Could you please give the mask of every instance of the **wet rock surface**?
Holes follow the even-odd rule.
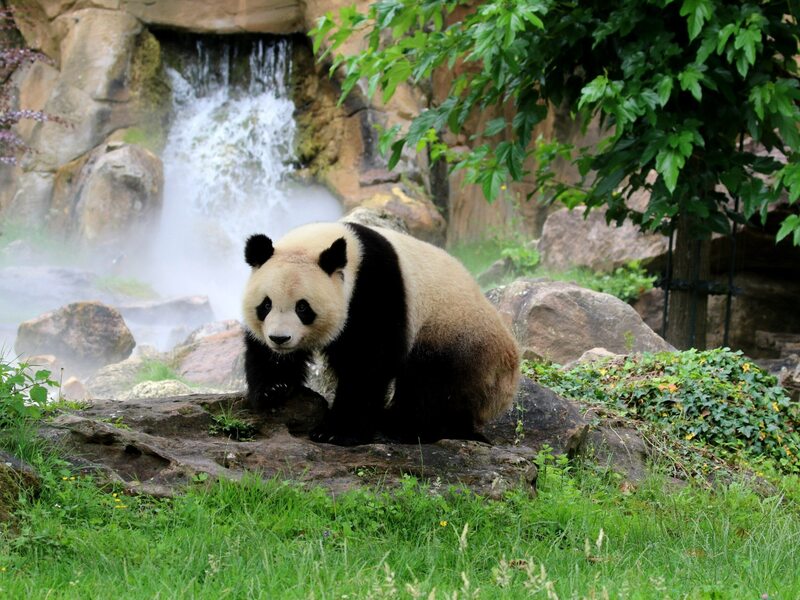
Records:
[[[85,410],[61,415],[39,430],[43,437],[58,442],[73,463],[105,473],[109,478],[123,483],[129,490],[160,495],[174,494],[200,476],[238,478],[246,471],[320,485],[336,493],[362,484],[395,485],[405,473],[443,485],[458,484],[494,498],[521,484],[534,492],[536,477],[535,454],[546,443],[557,453],[574,454],[584,445],[590,422],[581,415],[577,405],[526,379],[521,385],[514,409],[484,429],[493,444],[460,440],[444,440],[431,444],[403,444],[378,437],[374,443],[349,448],[311,442],[306,435],[323,417],[328,407],[322,397],[308,390],[287,400],[283,405],[258,414],[245,409],[244,394],[203,394],[190,396],[128,400],[96,400]],[[246,421],[255,427],[253,437],[240,441],[210,433],[220,412]]]

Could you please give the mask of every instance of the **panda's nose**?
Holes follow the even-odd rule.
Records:
[[[292,336],[286,335],[270,335],[269,337],[271,341],[278,345],[282,345],[290,340]]]

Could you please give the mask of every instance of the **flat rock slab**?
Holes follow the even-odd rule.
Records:
[[[431,444],[404,444],[381,438],[374,443],[352,447],[314,443],[306,435],[326,413],[325,400],[310,391],[294,396],[280,407],[260,414],[247,411],[243,394],[211,394],[121,401],[97,399],[86,409],[62,415],[41,429],[41,435],[62,445],[70,461],[86,469],[95,469],[134,492],[169,496],[194,481],[220,477],[239,479],[246,471],[320,485],[336,493],[366,483],[392,487],[406,474],[441,485],[459,484],[493,498],[520,484],[535,490],[537,451],[546,443],[557,453],[574,453],[585,441],[589,423],[575,404],[530,381],[523,380],[513,409],[485,429],[485,433],[495,444],[460,440],[444,440]],[[223,411],[238,416],[255,426],[252,438],[241,442],[209,434],[214,415]]]

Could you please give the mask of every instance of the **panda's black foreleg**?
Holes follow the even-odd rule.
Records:
[[[308,369],[309,353],[298,351],[287,354],[278,354],[256,339],[252,338],[249,334],[245,334],[244,371],[247,384],[248,400],[251,409],[258,409],[277,404],[305,383]]]
[[[348,446],[363,444],[371,442],[375,434],[391,380],[389,375],[373,373],[362,373],[355,378],[339,378],[333,405],[322,424],[311,432],[310,437],[313,441]]]

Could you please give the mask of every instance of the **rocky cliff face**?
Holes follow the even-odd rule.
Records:
[[[4,170],[0,216],[79,237],[79,241],[107,241],[123,234],[119,223],[135,223],[138,210],[149,220],[157,216],[163,191],[159,158],[170,122],[170,83],[165,76],[159,37],[172,31],[214,35],[247,34],[291,35],[308,31],[320,15],[344,3],[337,1],[252,0],[247,2],[211,0],[11,0],[18,26],[27,44],[52,58],[52,64],[38,62],[21,69],[15,74],[21,107],[43,110],[64,120],[67,126],[53,122],[20,124],[20,134],[33,150],[18,168]],[[400,177],[385,172],[385,163],[376,150],[374,124],[389,126],[410,120],[422,107],[420,96],[408,88],[400,91],[390,105],[374,105],[356,93],[342,106],[338,105],[339,89],[321,65],[316,65],[307,42],[295,43],[293,90],[299,133],[295,155],[302,168],[297,176],[325,184],[349,209],[373,198],[391,195]],[[426,206],[421,212],[430,223],[410,223],[412,230],[422,229],[426,238],[444,241],[444,221],[428,201],[430,186],[425,163],[410,155],[403,164],[406,175],[415,185],[403,188],[403,194]],[[110,159],[97,160],[108,149],[136,159],[124,175],[112,176],[106,167]],[[118,209],[122,219],[106,219],[107,215]],[[397,216],[404,220],[414,217],[407,209]],[[123,186],[121,194],[116,193],[115,181]],[[106,198],[92,198],[95,189]]]

